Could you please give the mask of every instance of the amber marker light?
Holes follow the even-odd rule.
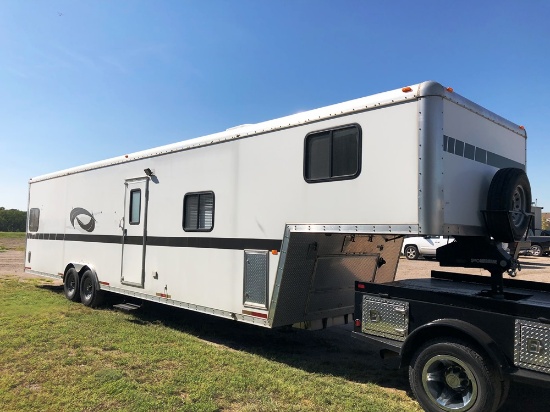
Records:
[[[522,125],[518,127],[521,128],[519,129],[525,130],[525,127]]]
[[[446,90],[451,93],[455,92],[453,91],[455,90],[451,87],[447,87]]]
[[[278,251],[277,250],[273,250],[271,251],[272,255],[278,255]]]
[[[403,87],[402,90],[402,92],[406,92],[405,93],[413,91],[412,90],[412,88],[408,86],[407,87]]]

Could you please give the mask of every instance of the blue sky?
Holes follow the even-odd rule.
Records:
[[[236,125],[259,122],[433,79],[504,117],[527,128],[528,137],[528,171],[535,200],[550,213],[550,173],[548,152],[550,100],[550,1],[360,1],[286,0],[276,1],[226,0],[105,1],[1,0],[0,5],[0,160],[0,206],[26,210],[28,182],[30,177],[223,130]]]

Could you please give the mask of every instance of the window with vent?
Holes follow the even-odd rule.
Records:
[[[183,207],[184,211],[183,216],[183,227],[184,231],[210,231],[213,229],[214,217],[214,192],[198,192],[196,193],[189,193],[184,196],[184,203]]]
[[[361,164],[361,130],[359,125],[355,124],[332,129],[316,132],[308,134],[305,139],[304,178],[308,183],[312,183],[335,180],[354,179],[360,174]]]

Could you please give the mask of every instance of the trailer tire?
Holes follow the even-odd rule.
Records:
[[[74,302],[80,302],[80,280],[78,272],[73,268],[67,269],[64,279],[64,284],[63,286],[64,290],[64,294],[67,299]]]
[[[104,292],[99,289],[97,279],[95,275],[92,271],[87,269],[82,276],[80,284],[80,298],[82,303],[86,306],[94,308],[101,305],[104,299]]]
[[[530,183],[524,170],[516,168],[504,168],[498,170],[493,177],[489,188],[487,200],[487,211],[511,211],[511,227],[513,239],[510,239],[510,234],[508,228],[504,225],[499,215],[487,214],[487,224],[490,235],[498,241],[511,241],[520,239],[525,233],[529,224],[529,218],[526,214],[531,213],[531,203],[532,197]]]
[[[453,411],[486,412],[495,411],[504,401],[507,394],[507,382],[500,380],[496,369],[482,352],[460,340],[452,338],[433,340],[426,343],[414,354],[409,367],[409,377],[411,389],[421,406],[428,412],[449,412]]]
[[[404,249],[404,253],[405,257],[409,260],[417,260],[419,256],[418,248],[414,245],[407,245]]]

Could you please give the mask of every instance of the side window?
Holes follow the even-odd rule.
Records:
[[[189,193],[184,196],[183,213],[183,227],[184,231],[212,231],[214,220],[214,192],[199,192],[197,193]]]
[[[304,172],[304,178],[309,183],[313,183],[326,181],[350,179],[356,178],[360,174],[361,166],[361,130],[359,125],[355,124],[333,129],[311,133],[306,136],[305,141]]]
[[[36,208],[31,208],[29,214],[29,219],[28,228],[29,232],[37,232],[39,228],[40,209]]]
[[[140,223],[141,201],[141,189],[135,189],[131,190],[130,194],[129,217],[129,224],[136,225]]]

